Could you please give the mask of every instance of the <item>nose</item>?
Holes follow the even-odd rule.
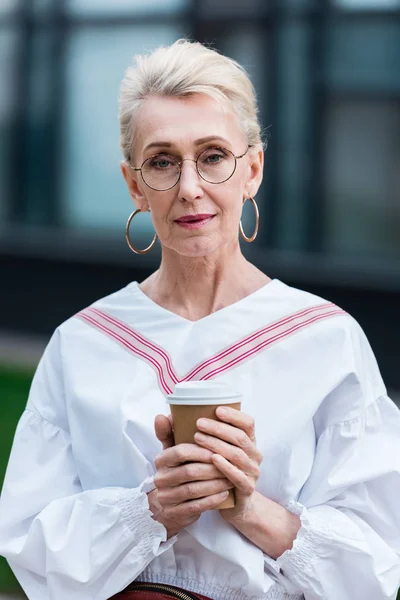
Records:
[[[181,172],[180,179],[178,183],[179,188],[178,191],[179,200],[191,202],[202,197],[203,195],[203,190],[201,184],[202,180],[197,172],[195,160],[191,159],[183,159],[181,166]]]

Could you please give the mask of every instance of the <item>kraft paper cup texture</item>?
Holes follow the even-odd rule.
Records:
[[[210,399],[210,404],[196,404],[196,398],[192,398],[190,403],[175,404],[172,395],[169,400],[170,408],[174,424],[174,432],[175,444],[186,443],[195,443],[194,438],[194,434],[198,431],[196,424],[197,420],[202,417],[215,420],[219,420],[216,415],[216,410],[218,406],[227,406],[239,410],[241,409],[241,402],[235,401],[227,403],[226,399],[218,401],[217,397]],[[229,496],[216,509],[225,509],[235,507],[235,502],[234,489],[229,490]],[[233,398],[238,394],[232,394]],[[201,401],[205,401],[204,395]]]

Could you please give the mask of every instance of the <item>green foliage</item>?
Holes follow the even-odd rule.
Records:
[[[1,401],[0,424],[0,483],[2,485],[15,431],[19,418],[23,411],[26,403],[32,378],[32,372],[23,371],[16,369],[4,368],[0,367],[0,397]],[[20,587],[15,578],[5,559],[0,556],[0,592],[12,592],[19,591]]]

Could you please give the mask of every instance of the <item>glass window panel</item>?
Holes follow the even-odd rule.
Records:
[[[400,0],[333,0],[335,4],[341,7],[350,9],[354,10],[377,9],[375,10],[390,9],[400,7]]]
[[[32,38],[31,55],[31,65],[29,73],[30,104],[29,105],[30,118],[37,121],[41,120],[46,113],[51,110],[52,76],[51,67],[52,69],[54,42],[54,31],[50,28],[37,28]]]
[[[29,195],[29,201],[26,207],[26,220],[31,224],[44,224],[49,221],[51,213],[50,206],[54,199],[52,159],[56,150],[53,146],[54,134],[51,121],[54,104],[54,53],[56,32],[51,28],[36,28],[32,37],[32,42],[30,50],[30,67],[28,75],[29,103],[27,111],[27,145],[28,161],[25,172],[26,187],[30,190]]]
[[[241,0],[220,0],[217,2],[214,0],[201,0],[203,1],[198,3],[198,10],[201,17],[216,16],[229,17],[252,16],[256,17],[271,3],[266,0],[246,0],[246,3]]]
[[[55,7],[55,5],[54,0],[33,0],[33,8],[35,16],[39,17],[43,17],[50,13]]]
[[[15,63],[16,53],[18,41],[18,32],[9,28],[0,30],[0,79],[1,83],[0,90],[0,122],[4,123],[12,114],[15,96],[15,86],[16,82]]]
[[[373,86],[388,90],[400,90],[400,20],[380,20],[357,22],[347,22],[333,23],[327,33],[327,74],[329,83],[336,87],[349,87],[361,88]]]
[[[268,101],[268,79],[269,75],[268,50],[265,31],[262,32],[250,26],[246,27],[242,26],[240,31],[234,32],[224,35],[219,44],[221,51],[228,56],[239,62],[247,71],[256,90],[260,112],[260,117],[262,124],[263,130],[266,130],[270,124],[270,120]],[[243,224],[246,231],[251,231],[254,226],[254,215],[250,206],[246,206],[243,212]],[[262,187],[257,195],[257,202],[261,210],[266,201],[266,194],[268,187],[268,183]],[[262,238],[262,231],[257,239],[260,242]]]
[[[0,17],[4,15],[6,15],[12,12],[13,12],[21,6],[21,0],[1,0],[0,3]]]
[[[73,0],[67,0],[67,9],[71,14],[89,16],[124,14],[131,15],[166,14],[179,13],[190,6],[190,0],[111,0]]]
[[[400,109],[395,103],[373,102],[352,102],[339,100],[332,103],[328,110],[325,162],[327,249],[339,253],[367,254],[378,256],[400,256]]]
[[[310,135],[312,120],[312,107],[313,91],[310,61],[311,56],[312,30],[307,21],[293,20],[280,28],[278,38],[278,77],[275,91],[277,108],[276,120],[273,124],[272,133],[274,140],[274,148],[277,155],[278,203],[279,216],[277,226],[278,247],[291,250],[304,248],[307,243],[307,216],[306,211],[311,175],[312,153],[312,141]]]
[[[120,83],[127,67],[131,64],[133,55],[156,46],[169,44],[185,34],[178,25],[143,26],[139,28],[128,26],[114,28],[77,29],[70,40],[67,58],[67,75],[66,79],[67,107],[65,124],[64,191],[64,212],[67,223],[72,226],[122,230],[133,206],[121,174],[119,165],[122,157],[119,147],[118,98]],[[147,222],[144,217],[141,222]]]
[[[9,164],[13,131],[12,131],[16,116],[15,106],[16,92],[16,83],[15,60],[19,41],[20,41],[18,32],[14,30],[5,28],[0,30],[0,79],[1,83],[0,88],[0,223],[5,219],[9,202],[10,186],[9,175],[10,171]]]
[[[287,8],[294,9],[302,9],[310,7],[312,7],[315,2],[315,0],[281,0],[281,4],[284,4]]]
[[[268,56],[265,31],[260,31],[250,26],[242,26],[239,32],[231,32],[223,36],[220,45],[223,53],[237,61],[246,69],[255,87],[260,106],[263,108],[263,113],[267,112],[267,91],[269,71]]]

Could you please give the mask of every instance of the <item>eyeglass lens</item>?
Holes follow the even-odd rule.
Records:
[[[160,191],[169,189],[177,183],[180,175],[181,163],[176,157],[162,153],[147,159],[142,166],[142,176],[146,184],[152,188]],[[209,148],[200,153],[196,162],[197,170],[200,176],[206,181],[210,183],[222,183],[231,177],[235,169],[236,160],[233,154],[228,150],[221,148]]]

